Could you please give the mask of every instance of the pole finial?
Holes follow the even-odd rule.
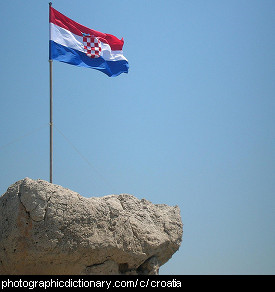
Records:
[[[52,6],[52,2],[49,2],[49,6]]]

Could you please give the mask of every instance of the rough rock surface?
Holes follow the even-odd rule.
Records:
[[[40,180],[26,178],[10,186],[5,194],[0,197],[0,274],[52,274],[56,275],[67,274],[75,275],[96,274],[158,274],[159,267],[168,261],[175,252],[179,249],[182,237],[182,224],[179,208],[160,204],[155,205],[144,199],[140,200],[131,195],[125,194],[86,198],[68,189]]]

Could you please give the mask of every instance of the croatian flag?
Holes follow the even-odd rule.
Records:
[[[124,42],[123,37],[121,40],[110,34],[102,33],[86,27],[72,20],[51,7],[50,8],[50,15],[49,19],[50,23],[50,42],[49,46],[50,50],[50,60],[56,60],[78,66],[92,68],[101,71],[111,77],[117,76],[122,73],[128,73],[129,66],[127,59],[123,56],[123,52],[122,50]]]

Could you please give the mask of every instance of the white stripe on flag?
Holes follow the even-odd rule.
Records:
[[[77,50],[81,52],[84,52],[84,46],[82,42],[83,37],[74,34],[67,30],[56,25],[52,23],[50,23],[51,35],[51,40],[61,45]]]
[[[85,53],[84,48],[83,41],[83,37],[81,36],[76,35],[71,32],[52,23],[50,23],[50,27],[51,31],[50,36],[51,36],[51,40],[63,46]],[[101,42],[101,57],[102,57],[107,61],[112,61],[127,60],[123,55],[123,51],[112,51],[109,45],[105,43]]]

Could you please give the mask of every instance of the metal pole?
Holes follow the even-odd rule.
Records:
[[[50,183],[52,183],[53,169],[53,108],[52,110],[53,102],[52,85],[52,60],[49,60],[50,68],[50,124],[49,122],[50,128]]]
[[[50,124],[49,122],[50,128],[50,183],[52,183],[53,171],[53,108],[52,110],[53,104],[53,99],[52,80],[52,64],[53,60],[51,58],[51,52],[49,52],[49,62],[50,80]],[[49,17],[50,19],[51,7],[52,3],[50,1],[49,6]],[[51,31],[49,27],[49,38],[51,41]],[[49,49],[50,51],[50,48]]]

